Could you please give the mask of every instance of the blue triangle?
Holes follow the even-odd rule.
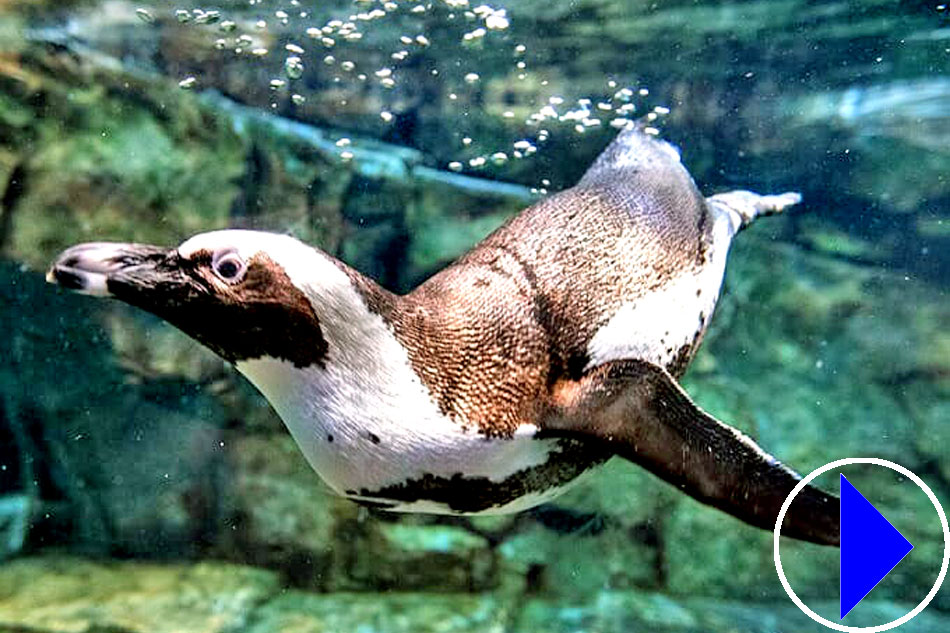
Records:
[[[844,618],[914,547],[843,475],[840,475],[840,618]]]

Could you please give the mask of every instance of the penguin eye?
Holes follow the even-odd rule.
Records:
[[[242,258],[234,251],[222,251],[214,255],[212,262],[212,269],[220,278],[229,283],[236,283],[242,279],[246,271],[246,264]]]

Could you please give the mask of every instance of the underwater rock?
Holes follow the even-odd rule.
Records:
[[[556,501],[557,506],[580,512],[595,512],[603,527],[597,534],[561,533],[537,522],[503,540],[499,548],[508,566],[518,571],[526,580],[526,591],[543,595],[558,595],[570,600],[592,596],[607,588],[622,589],[632,587],[660,587],[665,584],[664,553],[664,521],[677,493],[655,480],[653,476],[618,458],[584,476],[580,482]]]
[[[745,633],[770,633],[776,631],[794,631],[798,633],[821,633],[827,630],[824,626],[811,620],[786,598],[775,600],[739,601],[732,599],[712,599],[634,591],[604,591],[595,598],[581,601],[557,602],[540,599],[528,600],[511,629],[515,633],[530,633],[538,631],[553,633],[572,633],[579,630],[666,633],[723,633],[741,631]],[[896,619],[909,611],[913,605],[909,603],[896,603],[880,600],[865,600],[862,604],[862,612],[849,616],[848,626],[871,626]],[[950,622],[947,615],[930,608],[900,628],[919,633],[943,630]],[[833,620],[838,604],[825,598],[821,602],[808,603],[827,618]]]
[[[0,629],[7,631],[34,631],[38,633],[82,633],[90,631],[111,631],[125,633],[222,633],[243,629],[256,606],[275,595],[279,588],[275,573],[224,563],[160,564],[121,562],[102,563],[75,557],[35,557],[15,560],[0,566]]]
[[[318,595],[292,591],[284,593],[256,611],[254,620],[246,633],[270,633],[274,631],[301,633],[335,633],[347,631],[378,631],[388,633],[504,633],[511,630],[509,624],[516,606],[513,597],[501,597],[488,594],[430,594],[409,592],[373,593],[342,593]]]
[[[410,518],[376,517],[362,534],[358,533],[350,560],[339,570],[341,579],[347,578],[341,589],[406,590],[410,591],[477,592],[494,589],[498,586],[500,566],[497,554],[483,538],[461,527],[446,525],[436,525],[427,520],[415,521]]]
[[[359,508],[334,495],[311,470],[290,437],[281,429],[279,433],[232,433],[226,444],[230,472],[226,484],[228,503],[213,547],[217,555],[236,562],[246,562],[279,571],[285,581],[293,586],[326,590],[335,580],[336,574],[347,571],[334,569],[335,558],[351,550],[347,536],[339,531],[340,522],[356,520]]]
[[[0,566],[0,629],[41,633],[81,633],[89,631],[119,631],[126,633],[228,632],[267,633],[274,631],[305,633],[335,633],[341,631],[384,631],[388,633],[572,633],[578,631],[649,631],[653,633],[767,633],[777,630],[818,633],[826,629],[809,619],[787,600],[746,601],[669,595],[641,590],[605,590],[595,597],[556,601],[510,593],[430,593],[422,592],[312,593],[281,588],[274,573],[225,563],[183,563],[162,565],[140,562],[99,563],[84,558],[47,556],[20,559]],[[851,625],[866,626],[895,619],[910,610],[911,605],[870,598],[849,619]],[[950,616],[930,608],[901,628],[914,633],[947,630]],[[812,605],[821,613],[831,613],[838,605],[826,600]]]

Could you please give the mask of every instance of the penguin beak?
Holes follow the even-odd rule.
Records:
[[[128,301],[130,292],[138,294],[143,291],[162,287],[166,288],[185,285],[189,279],[182,271],[177,250],[142,244],[96,242],[73,246],[59,255],[46,275],[46,280],[66,289],[93,296],[112,296]]]

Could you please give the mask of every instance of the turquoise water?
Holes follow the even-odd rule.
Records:
[[[677,147],[704,195],[740,188],[767,193],[801,191],[804,203],[782,215],[763,219],[736,238],[712,329],[682,382],[699,406],[742,430],[802,474],[843,457],[879,457],[918,473],[942,503],[950,499],[950,308],[946,282],[950,269],[950,10],[938,2],[504,2],[223,2],[201,7],[90,1],[0,4],[0,485],[0,631],[280,631],[605,631],[820,631],[787,597],[773,565],[772,536],[697,502],[634,465],[615,459],[543,510],[499,517],[456,518],[381,513],[335,497],[311,469],[267,402],[225,362],[158,319],[120,303],[70,294],[44,282],[46,269],[61,249],[85,241],[114,240],[174,245],[199,232],[231,226],[288,232],[335,255],[395,292],[409,291],[534,200],[573,185],[625,120],[638,119]],[[891,473],[857,465],[842,471],[916,547],[843,623],[876,625],[905,615],[927,594],[939,574],[942,548],[940,525],[928,497]],[[785,539],[781,549],[785,573],[800,598],[822,616],[837,621],[837,551]],[[950,603],[944,589],[903,631],[947,631]],[[815,482],[835,491],[831,475]]]

